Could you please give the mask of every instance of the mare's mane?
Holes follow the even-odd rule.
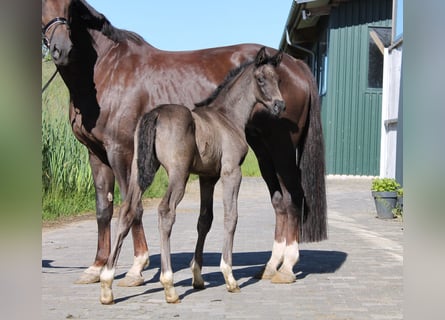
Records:
[[[114,27],[104,15],[96,11],[96,10],[83,0],[72,0],[69,6],[68,13],[69,11],[69,24],[71,28],[82,27],[92,29],[99,31],[104,35],[116,43],[120,43],[126,40],[132,41],[139,45],[145,43],[144,39],[139,35],[133,32]]]

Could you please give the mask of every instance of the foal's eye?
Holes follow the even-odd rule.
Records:
[[[264,77],[261,76],[257,78],[258,83],[261,85],[263,85],[265,81]]]

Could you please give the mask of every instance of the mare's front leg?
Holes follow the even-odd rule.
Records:
[[[240,167],[238,166],[234,168],[222,169],[221,176],[223,191],[224,217],[224,229],[223,246],[220,267],[225,279],[227,290],[230,292],[239,292],[240,290],[236,280],[235,279],[232,272],[232,261],[233,241],[237,223],[238,215],[237,203],[239,190],[242,176]]]
[[[213,219],[213,198],[215,185],[219,178],[199,176],[200,188],[200,196],[201,200],[200,205],[200,213],[197,225],[198,237],[193,258],[190,264],[192,272],[192,284],[195,289],[204,289],[205,287],[204,281],[202,277],[203,255],[203,250],[206,237],[211,227]]]
[[[110,167],[102,162],[98,157],[90,153],[89,155],[89,159],[93,177],[96,196],[96,215],[98,230],[97,253],[93,265],[88,268],[84,272],[75,283],[80,284],[85,284],[98,282],[101,270],[105,264],[109,256],[110,252],[111,235],[110,234],[110,223],[113,213],[113,198],[115,177]]]
[[[142,192],[136,182],[131,185],[128,195],[122,205],[119,214],[117,225],[116,241],[107,262],[100,275],[101,289],[100,300],[102,304],[112,304],[114,301],[112,290],[112,283],[114,279],[115,271],[118,259],[123,242],[135,220],[142,220],[143,209],[139,205],[142,194]]]

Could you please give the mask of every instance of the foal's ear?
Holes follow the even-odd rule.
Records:
[[[283,55],[283,51],[280,50],[277,54],[270,58],[271,63],[274,67],[278,67],[280,64],[282,60]]]
[[[266,47],[262,47],[258,52],[255,59],[255,63],[256,67],[258,67],[268,62],[268,57],[266,53]]]

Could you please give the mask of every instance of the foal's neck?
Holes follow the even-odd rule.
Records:
[[[243,130],[249,119],[254,106],[258,102],[254,94],[254,86],[255,84],[253,80],[252,71],[253,66],[250,66],[245,70],[232,81],[226,87],[210,105],[212,107],[225,115],[230,121],[233,124],[237,127]]]

